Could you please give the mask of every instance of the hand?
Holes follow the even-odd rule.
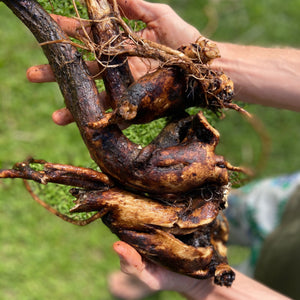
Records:
[[[118,0],[121,12],[123,12],[124,16],[130,19],[141,20],[148,26],[140,32],[141,37],[170,47],[175,49],[184,44],[187,44],[195,41],[200,35],[199,31],[191,25],[187,23],[176,14],[171,7],[165,4],[151,3],[141,0]]]
[[[160,43],[173,48],[178,48],[180,45],[194,42],[200,35],[199,31],[184,21],[167,5],[163,4],[151,3],[141,0],[117,0],[123,15],[130,19],[142,20],[148,26],[139,33],[141,37],[150,40]],[[32,66],[27,71],[27,77],[29,81],[38,83],[55,81],[53,73],[49,65]],[[80,21],[74,19],[56,15],[51,16],[69,36],[75,37],[83,33]],[[73,121],[72,115],[65,107],[54,112],[52,116],[54,122],[59,125],[67,125]],[[132,57],[129,61],[132,73],[135,78],[142,76],[147,71],[147,67],[140,59]],[[92,75],[97,75],[99,72],[98,66],[96,62],[87,62],[88,67]],[[91,31],[87,23],[83,23],[88,33]],[[101,93],[102,102],[106,101],[105,93]]]
[[[133,248],[127,244],[121,241],[115,243],[113,247],[120,259],[120,263],[121,271],[128,275],[123,276],[119,272],[112,274],[109,280],[110,289],[113,294],[123,299],[139,299],[149,294],[163,290],[172,290],[187,295],[192,295],[195,290],[201,290],[201,295],[204,296],[214,288],[211,280],[199,280],[176,273],[170,271],[151,262],[143,260],[139,253]]]
[[[110,278],[110,289],[113,294],[121,299],[141,299],[142,297],[154,292],[165,290],[175,291],[182,294],[186,298],[191,300],[208,299],[271,299],[288,299],[288,298],[250,278],[235,270],[236,278],[232,287],[228,288],[215,285],[212,279],[200,280],[176,273],[170,271],[148,261],[144,261],[136,250],[124,242],[120,241],[114,244],[113,248],[120,258],[120,265],[123,272],[128,275],[127,281],[120,285],[120,274],[116,273],[116,277],[114,276]],[[141,284],[144,286],[139,290]]]

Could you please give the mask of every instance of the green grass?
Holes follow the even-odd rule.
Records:
[[[34,202],[25,191],[20,180],[0,180],[0,299],[112,299],[107,289],[107,274],[113,270],[118,269],[118,259],[110,247],[116,239],[100,221],[82,228],[64,222],[50,214]],[[1,2],[0,7],[0,33],[2,44],[0,50],[0,168],[9,167],[15,162],[20,161],[29,156],[45,159],[49,161],[79,165],[91,164],[89,156],[75,126],[71,125],[61,128],[51,122],[51,112],[63,106],[63,100],[55,83],[47,84],[34,84],[27,82],[25,74],[27,67],[47,62],[30,33]],[[299,24],[300,0],[282,2],[278,0],[258,1],[249,0],[239,1],[229,0],[225,1],[171,0],[165,2],[171,5],[187,20],[214,39],[239,43],[265,45],[300,46],[300,28]],[[257,115],[264,123],[272,141],[272,149],[265,168],[262,177],[298,171],[300,164],[299,156],[300,146],[299,113],[250,105],[246,108]],[[260,147],[259,140],[249,125],[233,111],[225,120],[216,124],[222,135],[222,143],[218,150],[234,163],[252,163],[257,160]],[[235,264],[246,256],[247,250],[239,248],[229,252],[231,262]],[[176,294],[165,292],[148,299],[182,299]]]

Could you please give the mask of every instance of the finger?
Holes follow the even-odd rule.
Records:
[[[161,9],[158,8],[167,7],[167,5],[155,3],[152,3],[140,0],[118,0],[118,2],[120,9],[124,16],[130,19],[140,20],[146,23],[146,24],[153,20],[157,18],[157,16],[161,15]]]
[[[121,269],[124,273],[128,274],[132,274],[132,275],[140,273],[145,269],[145,265],[140,254],[132,247],[124,242],[120,241],[119,241],[115,243],[114,242],[113,248],[114,250],[118,255],[120,259],[120,263]]]
[[[134,80],[136,80],[147,73],[154,69],[154,68],[158,66],[156,65],[152,68],[151,68],[155,63],[154,61],[152,65],[151,66],[150,59],[145,59],[138,57],[129,57],[128,60],[130,68],[130,70],[134,78]]]
[[[56,82],[55,77],[50,65],[46,64],[38,65],[28,68],[26,73],[27,79],[31,82],[35,83]],[[143,75],[148,71],[158,66],[154,62],[153,61],[151,65],[149,64],[150,60],[143,60],[137,57],[130,57],[128,59],[130,66],[131,72],[135,79],[139,78]],[[86,64],[91,75],[96,79],[101,79],[101,68],[97,62],[98,61],[85,61]]]
[[[38,66],[33,66],[28,69],[26,74],[27,78],[30,82],[36,83],[53,82],[55,81],[55,77],[50,65],[36,65]],[[87,61],[85,62],[91,74],[91,75],[95,77],[95,79],[99,79],[101,76],[100,77],[101,72],[99,66],[99,64],[95,61]]]
[[[55,124],[56,123],[58,125],[63,126],[67,125],[73,122],[74,122],[73,116],[72,115],[70,111],[66,108],[63,108],[56,111],[52,114],[52,118]]]
[[[56,123],[58,125],[64,126],[74,122],[74,119],[70,111],[66,108],[62,108],[62,109],[57,110],[52,114],[52,118],[55,124]],[[110,100],[106,93],[107,92],[102,92],[100,93],[99,94],[99,100],[102,104],[104,109],[106,110],[106,109],[110,108]]]
[[[199,31],[191,25],[186,22],[180,17],[176,13],[169,5],[157,3],[152,3],[141,0],[118,0],[121,10],[126,18],[140,20],[147,24],[147,28],[138,33],[145,39],[151,40],[168,46],[175,49],[184,44],[194,42],[200,35]]]
[[[121,241],[114,243],[113,248],[118,255],[120,259],[120,263],[121,271],[127,274],[135,277],[142,282],[147,286],[149,291],[156,291],[161,290],[166,281],[171,280],[172,282],[172,276],[174,273],[151,263],[147,263],[143,261],[141,255],[132,247],[124,242]],[[173,274],[170,277],[169,274]]]
[[[29,81],[34,83],[53,82],[55,81],[55,77],[50,65],[44,64],[45,65],[41,65],[33,66],[27,69],[26,76]]]
[[[53,14],[51,14],[51,16],[62,29],[66,34],[70,36],[75,38],[81,35],[84,35],[84,30],[88,33],[89,34],[91,30],[90,27],[90,22],[67,17]],[[85,27],[83,31],[82,27]]]

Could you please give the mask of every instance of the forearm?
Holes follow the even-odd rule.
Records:
[[[198,285],[195,281],[194,287],[190,285],[186,293],[180,293],[185,297],[190,300],[198,300],[202,299],[209,300],[249,300],[253,299],[254,300],[260,299],[269,300],[284,300],[289,298],[257,282],[237,271],[236,271],[236,278],[231,288],[217,286],[213,284],[211,280],[202,281],[198,281]]]
[[[232,79],[235,85],[235,99],[246,102],[281,108],[285,108],[291,110],[300,111],[300,50],[285,48],[286,49],[272,48],[267,48],[252,46],[244,46],[225,43],[217,43],[221,54],[221,58],[214,61],[212,65],[215,69],[220,69]]]

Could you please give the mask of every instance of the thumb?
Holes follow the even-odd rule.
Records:
[[[142,259],[141,255],[132,247],[124,242],[120,241],[114,243],[113,248],[114,250],[118,255],[120,259],[120,266],[122,271],[127,274],[133,275],[137,275],[142,272],[145,268],[145,264]]]

